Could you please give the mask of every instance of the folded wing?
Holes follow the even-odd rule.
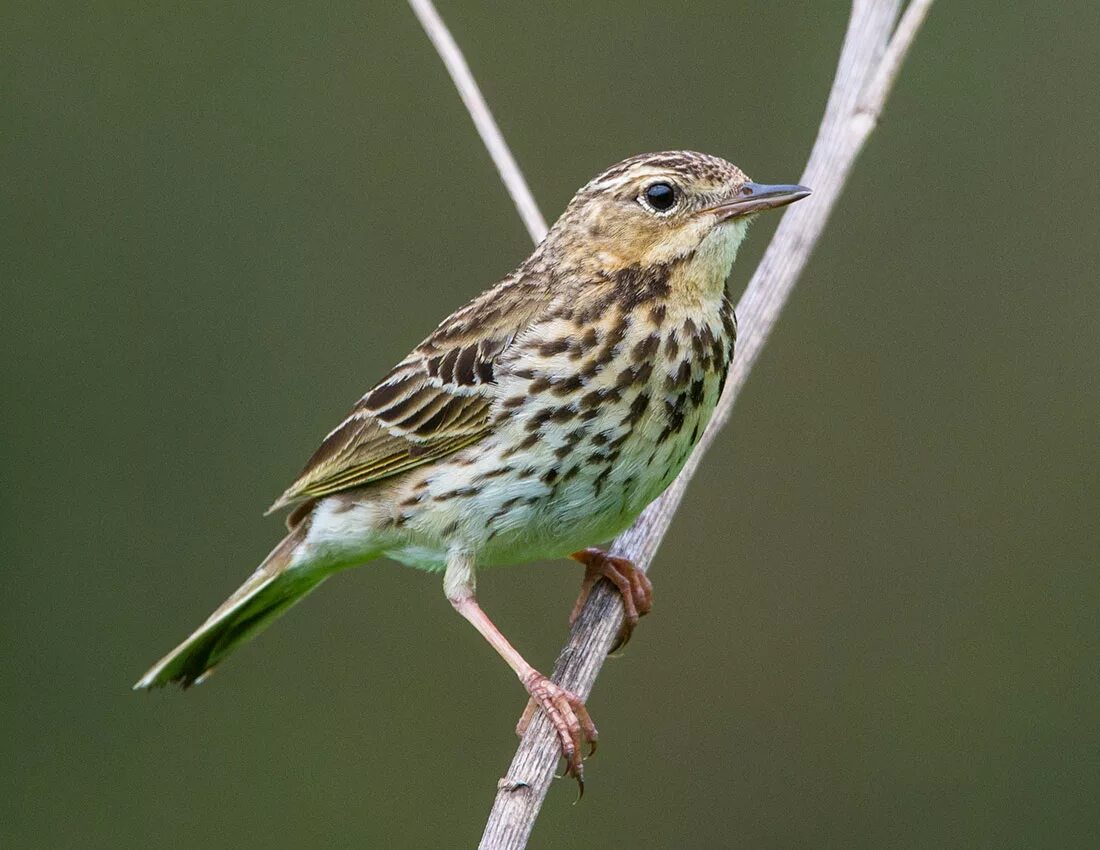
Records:
[[[491,416],[500,358],[546,304],[545,287],[534,287],[529,278],[521,282],[509,278],[450,316],[417,348],[359,401],[347,418],[327,436],[298,477],[268,511],[364,485],[439,459],[483,438],[493,431]]]

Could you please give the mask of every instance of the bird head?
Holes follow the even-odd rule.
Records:
[[[691,151],[670,151],[633,156],[604,171],[579,190],[548,235],[543,249],[555,253],[557,261],[572,259],[610,274],[628,267],[650,267],[694,260],[711,268],[724,281],[752,217],[758,212],[783,206],[810,195],[810,189],[796,185],[769,185],[752,182],[742,170],[720,158]]]

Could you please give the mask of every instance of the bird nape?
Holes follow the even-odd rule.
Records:
[[[605,577],[621,592],[626,613],[621,644],[650,606],[650,581],[629,562],[589,547],[619,534],[674,479],[700,437],[719,398],[734,350],[736,318],[725,284],[752,215],[805,198],[810,190],[797,185],[761,185],[721,158],[684,150],[633,156],[608,169],[581,188],[532,254],[511,274],[450,316],[356,404],[324,441],[272,509],[295,506],[288,519],[289,532],[247,581],[193,634],[149,670],[135,688],[199,683],[226,657],[334,572],[384,556],[415,567],[442,572],[446,597],[508,663],[532,698],[518,730],[541,708],[555,727],[569,774],[583,786],[583,745],[595,746],[597,731],[582,701],[534,669],[496,628],[475,599],[475,575],[479,568],[571,555],[587,567],[574,617],[595,582]]]

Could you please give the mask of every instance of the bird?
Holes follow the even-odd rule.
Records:
[[[737,322],[726,281],[753,216],[809,196],[805,186],[759,184],[723,158],[691,151],[668,151],[632,156],[603,171],[579,190],[533,252],[512,273],[453,313],[359,400],[345,419],[325,437],[298,477],[267,512],[288,508],[287,534],[247,579],[191,636],[156,663],[133,688],[200,684],[232,652],[336,572],[382,557],[441,574],[445,596],[507,662],[530,697],[517,731],[541,708],[557,733],[566,773],[583,786],[584,744],[594,750],[599,734],[582,700],[535,669],[496,627],[477,602],[476,580],[479,569],[569,556],[586,566],[574,618],[594,584],[604,578],[620,590],[626,615],[618,643],[625,643],[639,617],[651,608],[652,588],[643,571],[595,546],[624,530],[676,477],[702,433],[721,394],[734,351]]]

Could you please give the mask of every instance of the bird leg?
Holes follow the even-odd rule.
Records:
[[[588,598],[595,583],[603,578],[611,582],[618,590],[622,598],[624,610],[624,621],[611,653],[626,645],[640,617],[649,613],[652,606],[652,585],[645,573],[638,569],[627,559],[609,555],[599,548],[588,548],[574,553],[569,557],[585,565],[585,574],[579,595],[570,616],[570,627],[575,622]]]
[[[511,644],[493,623],[477,602],[472,564],[465,557],[453,559],[448,564],[444,580],[445,591],[449,600],[458,613],[473,625],[514,671],[531,697],[528,709],[521,720],[521,728],[517,726],[517,733],[522,734],[533,715],[536,706],[543,710],[558,736],[562,756],[566,763],[565,775],[575,778],[583,796],[583,745],[586,740],[590,746],[590,755],[595,751],[598,732],[582,700],[571,692],[561,687],[533,668]]]
[[[585,573],[580,592],[569,618],[570,627],[574,624],[595,585],[601,578],[605,578],[617,588],[622,598],[624,609],[624,621],[611,652],[617,651],[627,643],[639,618],[650,612],[652,605],[652,585],[645,573],[638,569],[627,559],[609,555],[602,550],[593,547],[573,553],[570,557],[585,565]],[[517,735],[522,737],[540,705],[532,692],[532,696],[516,726]],[[596,751],[596,741],[592,737],[590,755]]]

